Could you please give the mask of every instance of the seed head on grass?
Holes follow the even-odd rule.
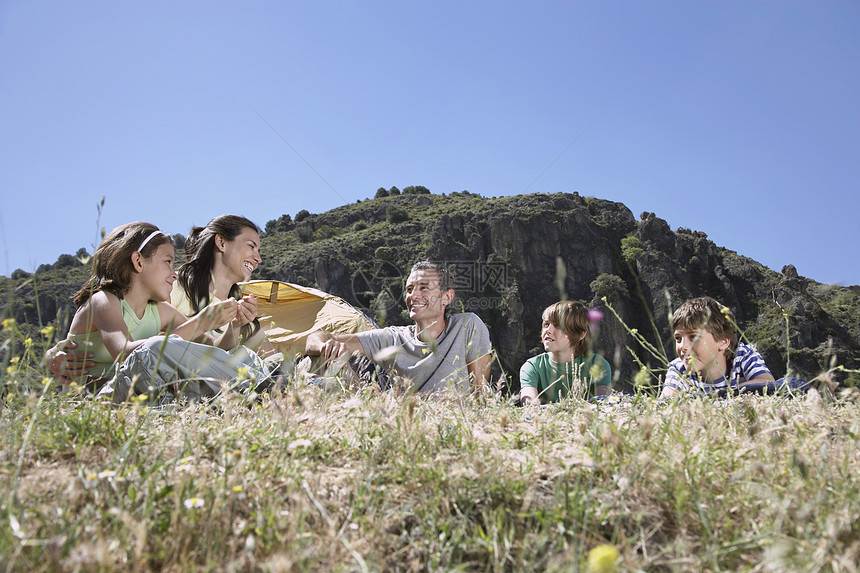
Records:
[[[634,386],[637,388],[646,388],[650,386],[650,373],[648,369],[643,366],[637,373],[634,378]]]

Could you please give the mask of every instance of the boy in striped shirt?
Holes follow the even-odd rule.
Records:
[[[674,312],[672,320],[677,358],[669,364],[660,398],[692,394],[708,394],[729,389],[737,389],[748,383],[773,382],[774,377],[767,367],[762,357],[754,347],[739,342],[734,317],[730,310],[709,297],[701,297],[687,301]]]

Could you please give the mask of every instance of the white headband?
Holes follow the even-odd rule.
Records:
[[[143,250],[150,240],[157,236],[157,235],[164,234],[159,230],[155,230],[149,235],[144,240],[141,244],[137,251],[142,253]]]

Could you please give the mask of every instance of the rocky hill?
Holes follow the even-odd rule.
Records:
[[[562,297],[578,300],[604,312],[595,349],[609,360],[617,374],[616,388],[628,389],[643,365],[652,369],[651,382],[656,384],[666,359],[675,358],[668,318],[673,308],[692,296],[710,295],[731,307],[746,338],[759,348],[776,377],[790,370],[809,380],[835,364],[851,370],[860,369],[860,288],[824,285],[798,275],[791,265],[777,273],[750,259],[713,244],[704,233],[681,228],[674,231],[653,213],[643,213],[637,220],[624,204],[572,194],[541,194],[488,198],[466,192],[432,196],[422,186],[409,193],[378,197],[317,214],[285,215],[266,224],[262,253],[264,262],[254,276],[313,286],[338,295],[364,309],[382,324],[408,324],[401,288],[411,263],[424,258],[447,263],[454,273],[458,296],[456,308],[476,312],[488,324],[498,356],[494,373],[507,372],[509,387],[517,389],[517,369],[527,358],[541,351],[539,337],[541,309]],[[5,315],[32,324],[58,322],[61,331],[71,309],[70,295],[84,279],[85,267],[62,257],[56,265],[43,265],[33,278],[23,273],[12,279],[0,279],[0,295]],[[841,384],[858,385],[858,376],[839,371],[834,376]]]

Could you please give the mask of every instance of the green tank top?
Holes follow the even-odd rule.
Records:
[[[89,369],[89,376],[93,378],[109,378],[113,376],[114,366],[115,361],[104,345],[97,330],[84,333],[70,334],[67,338],[78,344],[79,349],[85,349],[94,354],[95,365]],[[153,336],[161,332],[161,323],[156,304],[151,302],[147,304],[143,317],[139,318],[125,300],[121,300],[122,315],[129,332],[131,340],[137,340]]]

